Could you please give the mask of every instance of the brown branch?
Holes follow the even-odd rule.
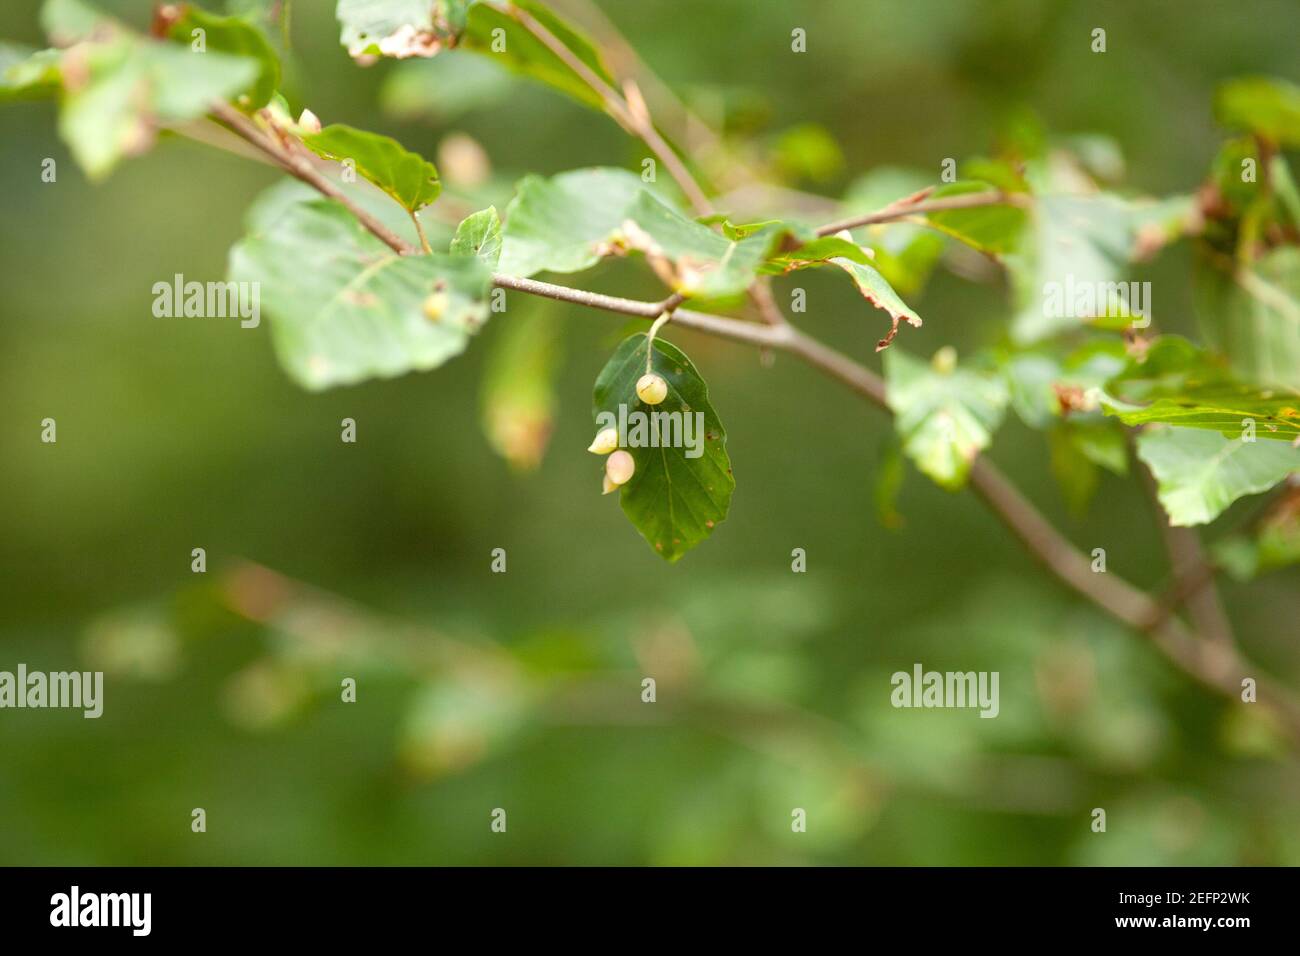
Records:
[[[493,277],[494,285],[539,296],[633,316],[656,318],[665,311],[675,308],[682,297],[675,295],[658,302],[649,302],[618,297],[557,285],[528,278],[517,277],[496,273]]]
[[[578,22],[592,34],[619,75],[635,77],[640,86],[648,89],[659,105],[666,104],[676,117],[679,133],[692,138],[694,133],[704,140],[702,145],[707,149],[721,148],[721,137],[702,119],[694,114],[673,91],[645,62],[637,50],[624,36],[611,19],[594,0],[558,0],[552,5],[560,8],[573,22]],[[688,142],[688,147],[695,144]]]
[[[1173,583],[1161,604],[1162,616],[1159,623],[1174,615],[1180,605],[1185,605],[1196,631],[1207,640],[1226,647],[1234,646],[1232,626],[1224,608],[1218,591],[1214,566],[1206,553],[1198,535],[1193,529],[1171,525],[1159,501],[1154,477],[1143,467],[1142,478],[1170,564],[1170,573]]]
[[[850,217],[823,225],[815,231],[818,236],[830,235],[862,226],[894,221],[913,215],[994,205],[1011,205],[1023,207],[1029,202],[1025,198],[1016,194],[998,191],[967,193],[931,200],[900,200],[872,213]]]
[[[404,240],[368,212],[357,205],[315,167],[306,157],[282,144],[255,125],[247,116],[225,103],[216,103],[211,112],[237,135],[269,157],[291,175],[316,189],[324,195],[340,203],[367,229],[396,252],[402,255],[416,254],[420,250]]]
[[[781,326],[786,324],[786,320],[772,293],[770,281],[767,277],[759,277],[749,290],[749,297],[756,307],[760,317],[765,323],[774,326]]]
[[[976,459],[970,473],[970,486],[1041,564],[1060,580],[1104,612],[1138,632],[1148,634],[1156,648],[1176,666],[1206,686],[1234,700],[1239,699],[1242,678],[1254,675],[1263,701],[1283,715],[1293,737],[1300,742],[1300,705],[1282,688],[1258,677],[1258,669],[1230,645],[1196,640],[1159,602],[1111,572],[1093,572],[1091,561],[1066,538],[1032,505],[986,457]],[[796,355],[881,408],[889,411],[885,384],[875,373],[789,325],[777,331],[775,346]]]
[[[1242,678],[1258,675],[1258,670],[1231,646],[1195,639],[1164,605],[1111,572],[1093,572],[1090,560],[1061,535],[985,457],[975,461],[969,477],[973,488],[1041,563],[1064,582],[1104,611],[1135,630],[1149,635],[1155,647],[1178,667],[1208,687],[1232,699],[1239,699]],[[1272,685],[1264,692],[1266,681],[1256,677],[1262,700],[1282,714],[1293,737],[1300,742],[1300,705],[1285,691]]]
[[[500,287],[600,310],[651,320],[671,311],[673,325],[691,329],[715,336],[766,348],[782,348],[788,341],[787,331],[780,328],[679,308],[682,298],[678,293],[656,302],[639,301],[600,294],[525,278],[513,277],[497,273],[493,277],[493,283]]]

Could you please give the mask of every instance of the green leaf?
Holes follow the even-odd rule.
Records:
[[[427,119],[439,125],[446,125],[471,112],[488,112],[504,102],[518,90],[521,81],[507,71],[493,58],[476,55],[466,51],[452,49],[432,59],[411,60],[398,64],[386,77],[380,93],[380,104],[386,114],[402,119]]]
[[[1077,162],[1088,175],[1094,179],[1111,183],[1117,183],[1125,177],[1125,161],[1121,145],[1112,137],[1098,134],[1075,134],[1067,136],[1060,140],[1060,145],[1073,161]]]
[[[59,50],[49,49],[39,51],[9,43],[0,43],[0,102],[29,98],[36,98],[57,93],[61,84],[60,62],[62,54]]]
[[[823,184],[834,180],[845,167],[845,158],[840,145],[826,128],[816,123],[806,122],[787,128],[781,132],[772,148],[773,159],[781,175],[789,181],[805,180]]]
[[[134,36],[116,21],[75,0],[48,0],[42,11],[42,21],[54,44],[69,47],[59,52],[48,51],[6,73],[6,84],[16,83],[24,90],[46,86],[60,77],[64,88],[59,119],[59,133],[91,179],[104,178],[124,156],[140,154],[151,146],[159,128],[205,115],[215,101],[225,100],[251,85],[259,69],[255,61],[218,52],[197,53]]]
[[[239,105],[248,111],[256,110],[267,104],[278,89],[280,78],[280,66],[278,56],[264,34],[248,20],[235,16],[220,16],[191,5],[185,5],[180,8],[180,16],[168,26],[167,36],[178,44],[191,45],[196,28],[203,30],[206,50],[248,58],[256,62],[259,68],[256,80],[239,98]]]
[[[1290,222],[1292,226],[1300,228],[1300,185],[1296,181],[1283,155],[1274,155],[1271,160],[1269,171],[1276,208],[1273,218],[1280,223]]]
[[[1229,375],[1225,364],[1182,336],[1167,334],[1150,341],[1145,350],[1127,358],[1121,369],[1114,372],[1104,384],[1109,394],[1129,402],[1147,402],[1163,397],[1175,396],[1188,389],[1228,381]]]
[[[612,238],[620,246],[642,252],[674,290],[693,298],[724,298],[741,294],[754,280],[760,269],[777,248],[786,231],[780,224],[767,224],[742,238],[730,239],[684,216],[643,189],[629,210],[628,217]]]
[[[998,352],[999,365],[1008,385],[1012,406],[1023,422],[1031,428],[1042,429],[1058,420],[1067,412],[1077,422],[1081,413],[1092,414],[1101,395],[1101,387],[1124,370],[1128,361],[1122,340],[1108,335],[1097,335],[1076,346],[1066,348],[1062,342],[1046,343],[1024,350]],[[1082,399],[1082,403],[1072,402],[1066,410],[1061,403],[1065,397]]]
[[[165,123],[179,122],[207,114],[215,100],[229,99],[250,83],[258,68],[255,61],[214,52],[198,54],[162,44],[143,42],[143,58],[157,119]]]
[[[1294,442],[1300,435],[1300,393],[1282,388],[1265,388],[1236,381],[1222,362],[1179,336],[1165,335],[1153,341],[1144,355],[1131,361],[1126,369],[1106,383],[1102,403],[1104,411],[1130,425],[1157,423],[1215,430],[1235,439],[1253,422],[1257,437]]]
[[[929,213],[926,218],[936,228],[981,251],[998,254],[1012,252],[1020,246],[1027,219],[1026,211],[1018,206],[1009,204],[992,205]],[[942,186],[933,191],[927,199],[934,200],[960,195],[993,191],[996,187],[986,182],[974,181],[962,181]]]
[[[769,256],[767,265],[771,268],[785,272],[823,264],[838,258],[844,258],[856,263],[871,264],[871,255],[854,242],[840,236],[817,236],[800,225],[773,220],[755,225],[765,227],[765,231],[780,243],[780,248]],[[724,234],[728,234],[730,238],[745,238],[760,232],[755,226],[737,227],[729,223],[724,223]]]
[[[626,171],[612,168],[592,168],[563,173],[548,179],[531,174],[520,181],[516,195],[507,209],[500,270],[513,276],[528,277],[540,272],[572,273],[582,271],[596,264],[605,253],[604,245],[626,219],[643,186],[640,178]]]
[[[886,280],[901,295],[911,296],[920,291],[938,263],[947,244],[944,237],[924,228],[905,223],[900,223],[867,241],[875,253],[874,264]]]
[[[1288,497],[1284,497],[1252,533],[1236,534],[1215,544],[1213,551],[1216,561],[1236,580],[1249,580],[1267,572],[1300,563],[1300,498],[1293,490]]]
[[[1222,269],[1218,260],[1205,261],[1195,274],[1196,307],[1201,326],[1211,344],[1226,355],[1236,371],[1246,380],[1262,384],[1300,389],[1300,246],[1279,246],[1249,265],[1239,265],[1232,275]]]
[[[355,59],[380,56],[401,58],[432,57],[455,46],[491,57],[507,69],[547,84],[597,111],[605,109],[602,98],[573,67],[530,28],[534,23],[607,85],[616,86],[593,43],[542,4],[531,0],[516,0],[501,4],[468,0],[339,0],[336,10],[341,27],[341,41]]]
[[[352,57],[383,56],[406,58],[414,56],[432,56],[438,51],[454,44],[465,27],[465,17],[468,0],[338,0],[336,14],[341,30],[340,40]]]
[[[124,27],[116,20],[81,0],[46,0],[42,7],[40,17],[41,25],[53,46],[68,47],[88,39],[95,35],[103,38],[110,34],[124,32]]]
[[[257,233],[268,229],[293,206],[320,200],[322,196],[316,189],[294,178],[285,177],[263,190],[245,212],[245,225],[248,232]],[[363,179],[350,182],[335,180],[335,185],[352,203],[368,212],[390,230],[413,245],[418,244],[418,237],[409,214],[386,194]],[[431,243],[445,247],[450,241],[454,230],[434,218],[424,223],[424,230]]]
[[[1003,257],[1011,276],[1017,311],[1012,324],[1013,339],[1024,346],[1098,319],[1116,319],[1121,327],[1131,324],[1125,310],[1111,315],[1104,293],[1109,284],[1125,279],[1128,263],[1140,253],[1146,254],[1180,233],[1188,207],[1184,200],[1169,204],[1130,201],[1106,194],[1087,196],[1048,195],[1036,198],[1019,248]],[[1092,303],[1077,301],[1079,290],[1091,293]]]
[[[902,300],[856,244],[841,237],[817,237],[809,228],[776,220],[737,225],[719,216],[705,220],[721,226],[722,233],[684,215],[646,189],[639,178],[622,170],[598,168],[568,172],[551,178],[525,177],[508,209],[500,268],[506,274],[528,276],[542,271],[575,272],[588,268],[607,255],[636,251],[644,254],[660,277],[676,291],[695,299],[725,299],[741,295],[759,275],[831,264],[847,270],[866,299],[890,314],[895,330],[901,319],[919,326],[920,318]]]
[[[920,290],[938,262],[947,244],[947,239],[932,229],[906,222],[890,222],[862,228],[854,232],[874,251],[873,263],[884,277],[900,294],[909,295]],[[878,167],[854,181],[845,195],[841,218],[873,212],[902,197],[912,195],[931,185],[931,178],[921,171],[891,167]]]
[[[66,92],[59,118],[59,131],[78,162],[93,180],[106,176],[124,156],[141,154],[151,146],[158,127],[206,115],[214,101],[224,100],[247,88],[258,70],[255,62],[218,53],[193,53],[171,46],[120,36],[110,41],[75,47],[63,55],[63,73],[87,77],[85,82]]]
[[[497,325],[490,343],[481,394],[483,428],[493,449],[518,471],[531,471],[539,466],[553,429],[556,404],[555,381],[562,355],[564,341],[557,316],[550,309],[540,308]]]
[[[1048,431],[1049,459],[1052,472],[1060,487],[1067,506],[1074,515],[1083,515],[1099,483],[1099,466],[1120,475],[1126,474],[1128,465],[1125,438],[1120,428],[1101,422],[1064,420]]]
[[[1228,438],[1210,431],[1168,427],[1144,431],[1137,439],[1137,454],[1150,468],[1158,483],[1158,496],[1174,526],[1199,525],[1211,521],[1239,498],[1267,490],[1300,468],[1300,448],[1278,442],[1251,442]]]
[[[450,243],[450,253],[458,255],[473,255],[482,260],[489,269],[495,270],[499,262],[502,248],[502,225],[494,206],[469,215],[460,223]]]
[[[1214,105],[1216,118],[1226,126],[1255,133],[1277,144],[1290,147],[1300,146],[1300,86],[1282,79],[1258,76],[1235,79],[1222,84],[1216,92]]]
[[[1102,421],[1067,421],[1066,430],[1070,440],[1087,460],[1119,476],[1127,475],[1128,469],[1128,447],[1123,429]]]
[[[725,445],[726,434],[709,398],[706,384],[685,354],[665,340],[655,338],[653,370],[668,382],[668,398],[658,406],[646,406],[636,395],[635,384],[646,371],[648,335],[636,334],[623,341],[597,378],[594,391],[593,410],[598,427],[607,427],[610,414],[620,431],[620,445],[631,453],[636,465],[632,479],[620,489],[622,510],[656,551],[668,561],[675,561],[706,538],[726,516],[735,484]],[[663,425],[658,437],[674,439],[674,447],[651,447],[652,432],[648,424],[638,430],[635,413],[676,413],[672,433]],[[691,436],[694,449],[684,441]]]
[[[1256,437],[1290,442],[1300,438],[1300,394],[1275,390],[1262,390],[1254,386],[1231,383],[1193,386],[1171,396],[1159,398],[1145,406],[1139,407],[1108,400],[1102,401],[1106,412],[1116,416],[1127,425],[1159,423],[1217,431],[1227,437],[1240,437],[1249,424],[1254,423]]]
[[[877,352],[883,350],[891,343],[897,332],[900,321],[905,321],[918,328],[922,323],[920,316],[907,306],[881,274],[873,266],[845,258],[834,258],[829,261],[848,273],[860,293],[872,304],[888,313],[892,323],[890,331],[876,345]]]
[[[1075,516],[1083,515],[1096,490],[1099,480],[1097,467],[1080,449],[1071,438],[1066,426],[1059,425],[1048,432],[1049,460],[1051,471],[1059,486],[1068,509]]]
[[[339,161],[352,160],[358,173],[387,193],[412,213],[434,201],[440,193],[441,186],[435,166],[417,154],[407,150],[392,138],[338,124],[331,124],[319,132],[302,136],[304,144],[320,156]]]
[[[1260,160],[1258,144],[1251,136],[1231,139],[1223,144],[1212,163],[1211,178],[1222,200],[1229,204],[1237,215],[1260,198],[1262,190]],[[1244,164],[1249,159],[1255,166],[1255,181],[1247,181],[1243,178]]]
[[[1035,351],[1026,351],[1009,355],[1002,364],[1002,369],[1008,385],[1011,405],[1023,422],[1031,428],[1040,429],[1045,428],[1060,417],[1060,406],[1053,386],[1062,380],[1063,368],[1057,356]]]
[[[592,41],[537,0],[513,0],[508,6],[476,2],[469,8],[463,44],[464,48],[495,58],[510,70],[546,84],[595,110],[604,111],[604,102],[582,76],[525,25],[524,20],[530,18],[562,45],[568,53],[610,87],[618,87]],[[504,37],[504,50],[498,50],[497,37]]]
[[[955,490],[965,483],[971,464],[978,453],[990,444],[993,433],[1001,423],[1008,398],[1006,384],[996,375],[969,368],[946,369],[946,361],[927,363],[896,349],[885,352],[884,365],[888,402],[895,415],[895,427],[903,442],[904,450],[922,472],[946,489]]]
[[[739,237],[732,240],[681,214],[646,190],[640,178],[623,170],[598,168],[568,172],[548,179],[533,176],[525,177],[508,209],[500,267],[503,272],[524,277],[543,271],[568,273],[586,270],[606,255],[629,251],[644,252],[664,280],[688,296],[715,298],[733,296],[745,291],[785,234],[780,224],[764,224],[756,231],[732,232]]]
[[[289,50],[288,38],[289,19],[295,0],[226,0],[224,7],[226,14],[243,18],[265,32],[278,49]]]
[[[269,227],[242,240],[231,250],[230,280],[259,283],[261,301],[270,316],[274,342],[282,366],[298,384],[313,390],[433,368],[462,352],[488,314],[486,299],[491,280],[490,271],[478,257],[457,255],[399,256],[361,227],[345,208],[329,200],[290,205]]]

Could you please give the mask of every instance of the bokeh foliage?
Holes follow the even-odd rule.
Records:
[[[254,195],[277,179],[270,170],[175,139],[92,188],[68,158],[48,108],[22,103],[0,113],[7,214],[0,225],[0,397],[3,665],[108,670],[106,716],[5,712],[0,720],[0,861],[20,863],[813,862],[898,863],[1299,863],[1297,768],[1270,727],[1188,684],[1145,647],[1056,588],[968,496],[951,496],[911,473],[898,495],[896,531],[878,521],[873,478],[894,456],[890,424],[785,360],[763,370],[749,351],[673,332],[708,378],[743,482],[725,532],[677,566],[663,565],[596,494],[587,446],[591,383],[626,331],[616,319],[518,299],[519,320],[561,329],[565,370],[543,393],[547,414],[522,437],[551,434],[536,472],[513,472],[479,430],[506,321],[488,326],[468,353],[438,371],[314,394],[295,389],[276,366],[267,336],[221,320],[153,319],[149,288],[172,274],[219,279]],[[1185,4],[1179,30],[1139,4],[1018,3],[995,7],[847,2],[683,5],[662,0],[606,8],[659,74],[791,184],[874,205],[866,172],[896,169],[895,182],[1008,139],[1105,133],[1078,144],[1100,178],[1122,162],[1128,183],[1156,194],[1190,193],[1203,179],[1225,136],[1212,111],[1217,84],[1245,72],[1294,77],[1295,7],[1283,3]],[[458,191],[503,209],[519,176],[601,164],[636,169],[644,152],[607,121],[558,94],[504,75],[462,82],[470,57],[357,69],[340,47],[331,3],[296,5],[284,90],[326,120],[388,133],[449,171],[467,133],[491,162],[464,162]],[[1086,547],[1105,546],[1115,570],[1154,588],[1167,578],[1152,515],[1139,487],[1102,469],[1087,515],[1071,516],[1042,440],[1010,415],[989,451]],[[913,303],[928,319],[905,346],[925,356],[950,343],[964,355],[1001,342],[1004,291],[937,271]],[[1300,682],[1294,569],[1225,590],[1244,645],[1288,684]],[[929,668],[1002,672],[1002,716],[892,710],[888,675],[917,661]],[[868,362],[880,330],[863,325],[857,293],[833,276],[807,276],[810,328]],[[1194,335],[1187,251],[1154,262],[1162,328]],[[0,10],[0,35],[40,46],[35,4],[20,0]],[[653,299],[655,284],[623,262],[597,272],[600,288]],[[908,244],[893,265],[904,279],[935,257]],[[147,3],[104,3],[133,24],[148,22]],[[359,678],[358,704],[337,703],[339,674]],[[660,704],[638,702],[641,674],[658,676]],[[790,26],[809,30],[810,54],[789,55]],[[510,837],[489,833],[488,812],[508,808]],[[789,833],[789,807],[809,809],[809,834]],[[59,444],[36,443],[38,422],[58,418]],[[1110,833],[1089,833],[1088,811],[1108,807]],[[209,552],[208,577],[189,574],[190,548]],[[1109,53],[1088,52],[1092,26],[1108,28]],[[358,445],[337,442],[342,417],[358,420]],[[191,807],[208,809],[209,833],[188,832]],[[508,549],[508,574],[489,573],[491,548]],[[58,185],[38,181],[45,156],[59,160]],[[808,550],[808,574],[789,574],[793,547]]]

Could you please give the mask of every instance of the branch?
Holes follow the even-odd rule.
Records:
[[[1216,570],[1206,553],[1197,533],[1190,528],[1173,526],[1168,520],[1158,498],[1155,480],[1146,469],[1141,469],[1143,482],[1170,562],[1170,572],[1173,583],[1162,605],[1163,616],[1160,621],[1173,616],[1180,604],[1185,604],[1195,628],[1205,639],[1225,647],[1234,646],[1232,626],[1221,601],[1215,577]]]
[[[616,67],[618,74],[637,78],[639,85],[649,90],[660,105],[667,104],[676,117],[679,133],[690,139],[697,135],[703,139],[705,148],[716,149],[721,147],[721,137],[706,123],[692,112],[673,91],[645,62],[636,49],[623,35],[610,18],[594,0],[558,0],[551,6],[559,8],[573,21],[578,22],[592,34],[610,63]]]
[[[242,113],[225,103],[216,103],[211,112],[237,135],[269,157],[291,175],[316,189],[324,195],[342,204],[364,227],[400,255],[417,254],[418,248],[408,243],[368,212],[357,205],[315,167],[310,160],[277,141],[258,127]]]
[[[712,212],[712,205],[702,189],[675,151],[665,142],[642,104],[635,108],[588,65],[528,12],[512,4],[507,6],[494,5],[499,11],[512,17],[529,31],[587,84],[601,99],[608,113],[629,133],[642,139],[668,170],[683,191],[697,213],[704,215]]]
[[[756,307],[760,317],[765,323],[774,326],[781,326],[786,324],[786,320],[772,293],[769,277],[764,276],[758,278],[749,290],[749,297]]]
[[[1241,678],[1257,674],[1259,670],[1230,645],[1195,639],[1171,613],[1169,608],[1112,573],[1094,573],[1088,560],[1033,507],[990,462],[981,457],[973,465],[970,477],[972,487],[1037,558],[1060,579],[1116,619],[1151,638],[1153,643],[1171,662],[1204,685],[1232,699],[1239,699]],[[1284,690],[1256,676],[1262,697],[1284,717],[1289,733],[1300,742],[1300,705]]]
[[[593,308],[641,317],[654,318],[666,311],[671,311],[684,297],[676,294],[658,302],[649,302],[616,297],[525,278],[495,273],[492,281],[497,286],[539,296],[586,306]]]
[[[657,302],[638,301],[600,294],[530,279],[509,276],[498,273],[493,275],[493,283],[499,287],[624,315],[651,320],[666,312],[672,312],[674,324],[719,337],[767,348],[781,348],[787,345],[792,329],[770,326],[679,308],[683,296],[675,294]]]
[[[815,231],[818,236],[830,235],[862,226],[892,221],[919,214],[980,207],[991,205],[1011,205],[1024,208],[1028,205],[1028,200],[1019,195],[1000,191],[990,191],[977,193],[966,193],[927,201],[922,198],[912,197],[897,201],[872,213],[851,217],[823,225]]]

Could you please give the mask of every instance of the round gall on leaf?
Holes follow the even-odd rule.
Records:
[[[956,349],[949,345],[945,345],[936,351],[932,357],[931,363],[934,370],[941,375],[951,375],[957,368],[958,361]]]
[[[606,482],[605,494],[626,483],[633,476],[635,469],[635,462],[631,454],[624,450],[618,450],[611,453],[606,460],[605,474]]]
[[[308,133],[320,133],[322,130],[322,125],[318,117],[310,109],[303,109],[298,120],[297,124],[300,129]]]
[[[641,401],[649,405],[657,405],[662,403],[667,396],[668,387],[666,381],[660,376],[652,372],[644,375],[639,379],[636,385],[636,392]]]
[[[601,430],[595,437],[592,443],[587,450],[595,454],[602,455],[609,454],[618,448],[618,432],[616,428],[610,427]]]
[[[450,297],[445,290],[436,290],[424,299],[422,306],[423,313],[430,322],[439,322],[446,311],[450,301]]]

